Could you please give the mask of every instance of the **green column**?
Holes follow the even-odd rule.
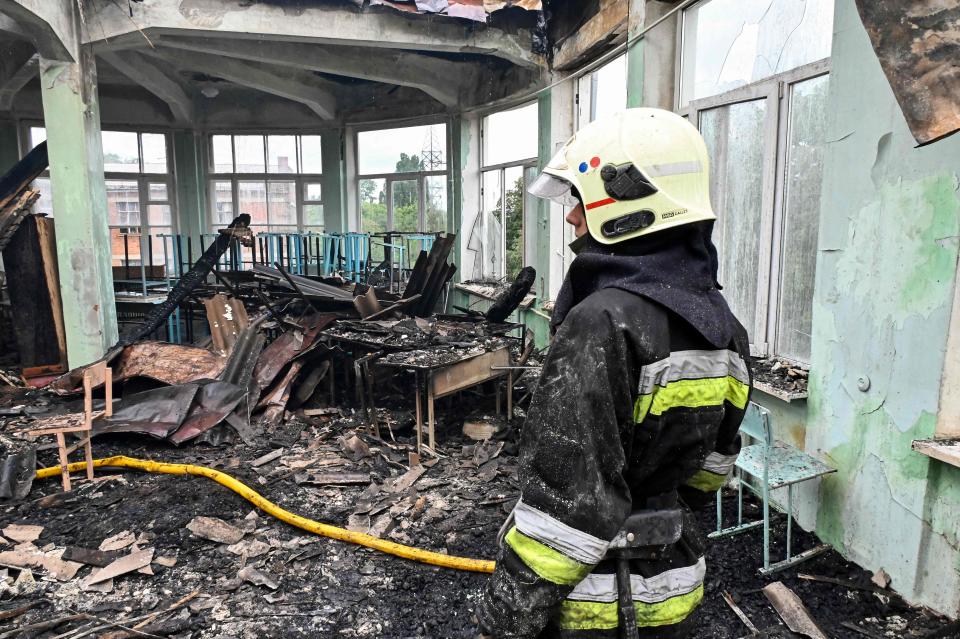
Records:
[[[325,232],[345,232],[348,228],[346,214],[346,196],[345,169],[343,147],[343,128],[322,133],[321,144],[323,171],[323,204]]]
[[[17,128],[15,124],[11,122],[0,122],[0,175],[6,173],[19,159],[19,149],[17,132]]]
[[[207,169],[205,137],[197,132],[173,132],[173,146],[178,224],[178,231],[182,236],[191,238],[194,260],[198,257],[202,249],[201,235],[207,230],[209,217],[207,213]]]
[[[631,108],[638,107],[653,107],[672,110],[674,101],[677,35],[679,13],[674,13],[657,26],[643,34],[641,38],[627,48],[627,106]],[[676,4],[659,0],[629,0],[629,38],[632,42],[647,27],[676,9]]]
[[[536,198],[537,213],[536,238],[536,262],[534,266],[537,272],[537,279],[535,287],[540,303],[545,301],[549,290],[550,274],[550,252],[551,244],[550,239],[551,201],[541,198]],[[553,89],[538,94],[538,121],[539,125],[538,146],[538,172],[544,169],[554,154],[553,131],[554,114],[553,109]]]
[[[100,358],[118,339],[115,304],[111,267],[111,248],[108,227],[95,60],[90,47],[81,47],[75,63],[40,60],[41,86],[53,195],[53,209],[56,213],[57,255],[70,367],[83,365]]]

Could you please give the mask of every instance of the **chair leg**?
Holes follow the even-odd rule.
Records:
[[[717,524],[716,531],[719,533],[722,529],[722,497],[721,495],[722,489],[717,491],[716,500],[716,506]]]
[[[788,506],[787,513],[788,517],[787,522],[786,559],[789,561],[791,558],[792,526],[792,484],[788,486]]]
[[[88,480],[94,480],[94,471],[91,438],[88,434],[84,443],[87,475]]]
[[[738,470],[737,476],[738,482],[738,525],[742,525],[743,521],[743,474]]]
[[[57,432],[56,435],[58,446],[58,452],[60,461],[63,489],[66,492],[71,490],[71,484],[68,466],[68,458],[66,450],[66,443],[64,433]]]
[[[770,564],[769,557],[770,524],[769,513],[769,488],[765,480],[762,493],[763,501],[763,552],[764,570],[768,569]]]

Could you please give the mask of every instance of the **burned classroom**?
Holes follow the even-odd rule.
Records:
[[[555,339],[551,321],[568,310],[564,281],[578,257],[573,203],[540,199],[529,190],[558,153],[629,109],[659,109],[697,129],[706,147],[717,276],[724,297],[749,337],[750,395],[740,432],[744,446],[715,503],[695,513],[707,557],[689,637],[960,638],[960,178],[960,0],[0,0],[0,637],[386,637],[475,638],[487,579],[503,548],[498,536],[525,484],[524,433]],[[571,174],[606,174],[600,149],[568,163]],[[588,224],[604,201],[584,202]]]

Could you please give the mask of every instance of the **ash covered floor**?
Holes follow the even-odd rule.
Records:
[[[7,589],[0,599],[0,637],[162,636],[167,637],[400,637],[473,638],[471,612],[486,576],[421,565],[306,533],[259,513],[241,497],[206,479],[101,469],[95,483],[80,482],[71,493],[62,493],[57,479],[37,481],[27,499],[0,505],[0,534],[12,524],[44,527],[33,545],[40,549],[97,548],[112,538],[154,551],[153,576],[134,572],[113,578],[110,593],[83,589],[94,567],[83,565],[72,579],[57,581],[42,568],[31,569],[34,582]],[[417,477],[408,474],[408,454],[414,447],[409,415],[383,410],[380,415],[393,423],[397,441],[378,441],[365,433],[358,416],[348,410],[310,417],[291,415],[257,446],[177,447],[138,436],[97,437],[94,456],[124,455],[174,462],[203,464],[228,472],[282,507],[319,521],[371,532],[396,542],[467,557],[495,558],[497,531],[517,496],[516,447],[511,441],[474,442],[460,434],[463,420],[445,425],[439,460]],[[947,622],[925,611],[904,605],[892,592],[872,592],[871,575],[832,552],[773,577],[759,577],[762,542],[760,530],[711,543],[708,554],[708,579],[696,637],[724,639],[750,635],[722,598],[726,590],[766,636],[790,636],[759,588],[779,579],[800,596],[829,637],[955,637]],[[232,539],[212,541],[190,530],[205,532],[197,517],[218,518],[228,523]],[[863,589],[798,578],[798,573],[850,581]],[[773,558],[781,557],[784,526],[780,517],[774,531]],[[795,528],[796,552],[817,544],[815,538]],[[55,464],[55,451],[39,453],[41,467]],[[715,526],[712,510],[699,517],[704,531]],[[133,545],[107,552],[112,557],[128,555]],[[757,504],[748,501],[746,517],[757,517]],[[24,572],[6,567],[8,583]],[[725,512],[735,513],[735,496],[729,495]],[[137,635],[109,623],[130,627],[140,624]],[[0,552],[14,549],[10,539]],[[44,630],[41,625],[67,619]]]

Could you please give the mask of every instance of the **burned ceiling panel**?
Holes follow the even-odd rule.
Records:
[[[960,6],[955,2],[931,2],[927,0],[857,0],[857,7],[877,55],[915,138],[920,145],[928,144],[955,133],[960,127],[960,69],[956,62],[960,56]]]

